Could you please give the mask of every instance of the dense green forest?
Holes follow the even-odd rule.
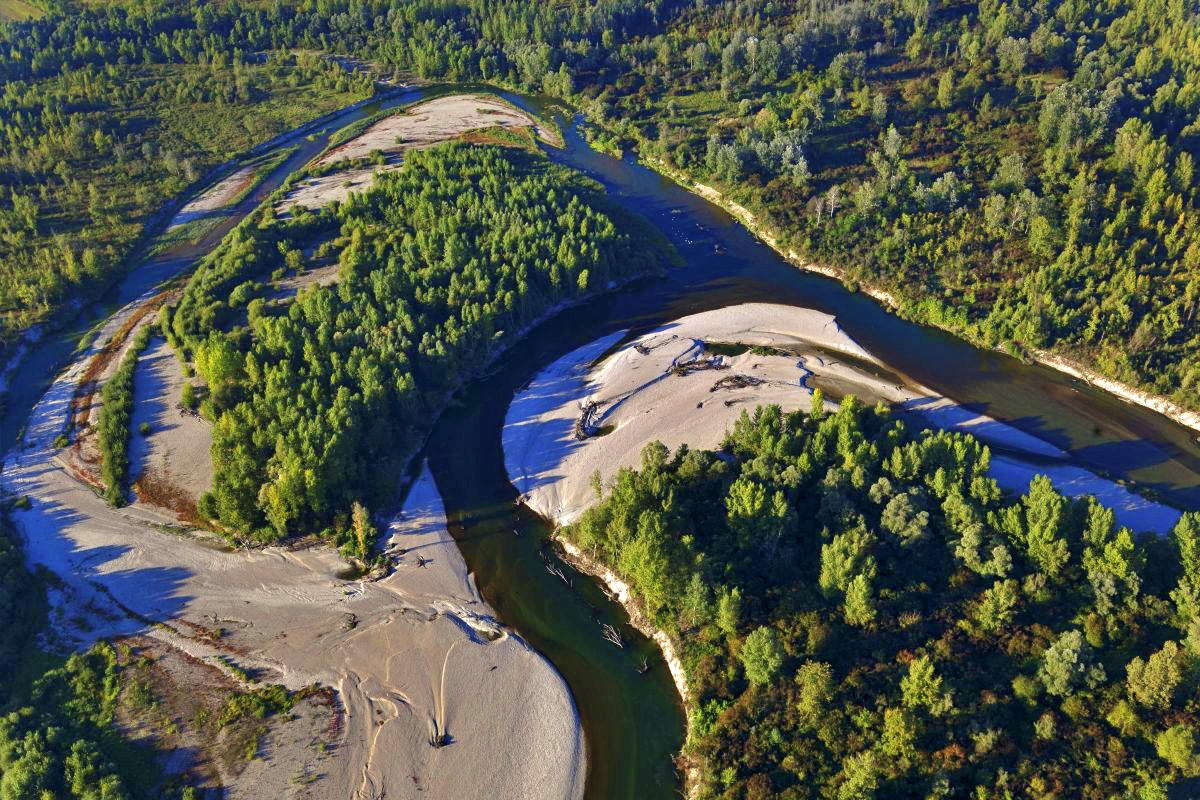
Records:
[[[1093,499],[1068,500],[1040,476],[1020,498],[1004,495],[988,475],[989,449],[965,434],[911,430],[882,407],[868,408],[849,398],[836,413],[784,414],[775,406],[744,414],[727,434],[721,454],[648,445],[639,470],[621,469],[602,500],[562,535],[628,579],[652,620],[681,642],[694,728],[686,751],[703,765],[702,796],[726,798],[929,798],[950,797],[1167,798],[1166,787],[1200,775],[1200,717],[1196,687],[1200,650],[1200,514],[1186,514],[1169,538],[1137,538]]]
[[[1195,7],[1185,2],[957,2],[890,0],[807,3],[580,0],[555,4],[373,0],[81,4],[62,0],[67,14],[0,27],[3,178],[0,300],[9,334],[41,316],[76,286],[119,265],[146,214],[215,158],[264,137],[244,132],[287,92],[314,91],[329,101],[361,96],[370,86],[311,53],[349,54],[370,61],[381,73],[432,79],[482,79],[569,98],[587,112],[600,142],[638,151],[719,187],[747,206],[801,256],[845,269],[847,280],[881,286],[899,297],[905,313],[992,346],[1053,349],[1196,409],[1200,377],[1200,250],[1195,153],[1200,147],[1200,48]]]
[[[200,512],[237,535],[267,541],[330,525],[363,557],[366,549],[350,512],[355,505],[387,498],[403,465],[422,441],[448,394],[481,370],[523,327],[557,304],[607,289],[610,283],[663,268],[667,252],[659,237],[606,202],[598,185],[529,151],[454,143],[406,154],[402,169],[381,176],[371,191],[319,212],[276,219],[268,210],[237,229],[196,272],[177,307],[164,316],[166,334],[193,362],[209,393],[201,409],[214,423],[214,485],[200,502]],[[336,260],[339,279],[333,287],[313,285],[294,298],[271,297],[270,276],[321,263]]]
[[[1055,349],[1113,376],[1200,409],[1200,216],[1195,158],[1200,149],[1200,24],[1195,4],[1176,2],[1013,2],[945,3],[905,1],[796,4],[756,2],[690,4],[662,34],[622,50],[632,70],[586,90],[596,98],[583,104],[611,142],[636,144],[640,152],[723,188],[806,259],[843,268],[849,280],[879,286],[898,296],[906,313],[989,345]]]

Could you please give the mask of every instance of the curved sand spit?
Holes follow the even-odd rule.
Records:
[[[343,579],[344,562],[327,547],[292,552],[279,546],[252,552],[231,552],[208,538],[162,530],[171,519],[139,502],[117,512],[62,470],[50,443],[62,429],[69,401],[87,357],[64,372],[34,409],[22,445],[8,455],[2,480],[5,489],[32,498],[32,509],[14,514],[28,540],[29,559],[54,571],[64,584],[51,595],[63,637],[84,644],[97,638],[141,632],[214,664],[223,656],[269,680],[296,688],[318,682],[336,689],[346,716],[337,741],[314,742],[320,781],[289,786],[283,796],[343,798],[409,797],[556,800],[582,797],[585,767],[581,726],[568,688],[546,660],[496,622],[479,596],[445,524],[441,500],[427,469],[413,488],[401,513],[388,525],[386,544],[397,562],[392,572],[376,582]],[[269,753],[275,768],[294,775],[296,759],[312,762],[313,753]],[[96,340],[104,343],[136,307],[136,303],[114,316]],[[434,748],[428,742],[433,731],[448,736],[449,746]],[[233,787],[233,795],[253,796],[253,787]]]
[[[623,466],[637,466],[643,446],[655,439],[674,449],[685,443],[694,448],[713,449],[743,410],[774,402],[787,410],[810,408],[813,387],[822,388],[828,399],[853,394],[869,402],[880,400],[899,406],[930,426],[970,432],[1006,453],[993,453],[993,475],[1005,487],[1023,491],[1034,474],[1045,473],[1068,495],[1093,494],[1116,510],[1119,522],[1138,530],[1166,531],[1173,525],[1180,512],[1147,500],[1065,461],[1065,453],[1037,438],[965,408],[889,371],[842,330],[833,317],[815,310],[751,302],[684,317],[621,346],[597,364],[596,360],[624,338],[620,331],[569,353],[543,370],[510,404],[503,435],[506,470],[526,502],[538,513],[563,525],[572,521],[595,499],[590,477],[598,470],[606,482]],[[745,353],[717,357],[722,368],[693,370],[696,362],[715,357],[705,343],[730,343],[786,349],[786,354]],[[584,415],[598,436],[577,440],[575,428]],[[1037,465],[1021,460],[1022,452],[1039,460]]]

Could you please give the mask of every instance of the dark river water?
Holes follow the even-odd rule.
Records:
[[[516,493],[506,477],[500,443],[504,416],[513,394],[544,366],[573,349],[616,330],[629,329],[633,335],[687,314],[743,302],[773,302],[813,308],[835,315],[848,334],[897,371],[961,403],[1039,437],[1066,451],[1077,465],[1153,489],[1165,501],[1185,509],[1200,508],[1200,448],[1192,432],[1152,412],[1130,405],[1052,370],[972,346],[939,331],[901,320],[864,295],[850,292],[835,281],[794,268],[717,207],[627,158],[617,159],[590,149],[567,119],[563,125],[566,147],[548,151],[551,159],[583,171],[602,183],[616,202],[648,219],[676,245],[686,266],[670,270],[666,278],[646,280],[564,312],[510,348],[489,375],[467,387],[440,418],[425,451],[444,500],[452,530],[484,596],[502,619],[551,660],[570,686],[584,724],[589,762],[587,797],[597,800],[674,797],[682,783],[672,760],[682,745],[684,721],[679,701],[655,646],[625,626],[623,611],[603,595],[595,581],[565,570],[569,583],[547,570],[544,544],[550,528],[543,520],[515,505]],[[306,137],[293,140],[300,149],[237,208],[224,225],[198,245],[162,255],[134,271],[102,301],[84,310],[75,326],[42,342],[15,373],[0,430],[7,450],[34,403],[71,354],[82,334],[117,308],[187,268],[283,180],[321,150],[335,130],[384,108],[412,101],[423,94],[411,90],[339,116]],[[601,638],[602,623],[620,625],[628,642],[622,650]],[[543,111],[539,101],[505,95],[517,104]],[[639,674],[644,659],[652,668]]]

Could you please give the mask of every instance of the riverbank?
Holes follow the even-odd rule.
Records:
[[[172,527],[171,521],[140,503],[119,511],[110,508],[93,492],[56,467],[52,445],[88,359],[82,359],[58,379],[33,413],[23,448],[9,454],[3,488],[30,501],[30,508],[14,512],[14,520],[27,539],[29,561],[57,575],[50,610],[59,639],[81,645],[103,638],[144,635],[214,666],[231,664],[264,680],[299,689],[316,683],[337,688],[346,719],[332,748],[296,754],[323,776],[312,786],[295,786],[282,796],[311,795],[363,798],[400,794],[410,786],[439,797],[484,796],[517,800],[582,798],[586,766],[581,727],[569,690],[548,662],[497,622],[478,594],[447,527],[441,500],[428,471],[423,471],[399,514],[387,525],[386,544],[395,566],[378,581],[347,579],[343,561],[330,548],[272,548],[238,553],[205,535]],[[271,766],[284,776],[296,771],[281,751]]]
[[[720,207],[740,222],[754,235],[788,261],[801,269],[825,276],[844,284],[850,281],[841,269],[809,262],[793,250],[781,245],[779,234],[761,223],[749,209],[727,198],[718,190],[695,180],[690,176],[658,159],[639,156],[639,161],[658,173]],[[1099,388],[1126,402],[1147,408],[1189,429],[1200,432],[1200,412],[1188,410],[1171,400],[1148,392],[1090,369],[1064,355],[1036,349],[1029,351],[1029,356],[1038,363]],[[902,306],[894,295],[877,287],[856,283],[858,291],[876,300],[893,312],[899,312]],[[947,328],[941,328],[960,338],[962,333]],[[978,347],[988,347],[983,343],[969,339],[970,343]]]
[[[601,582],[627,613],[630,625],[646,637],[654,641],[661,651],[663,659],[680,698],[686,721],[686,741],[690,741],[694,726],[693,710],[686,672],[679,656],[676,642],[664,631],[656,627],[645,614],[640,604],[633,595],[628,584],[602,563],[592,558],[562,536],[555,535],[551,538],[560,547],[563,560],[582,573],[588,575]],[[687,798],[696,798],[699,793],[700,766],[684,754],[680,754],[684,778],[684,793]]]

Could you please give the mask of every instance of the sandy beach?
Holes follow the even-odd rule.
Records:
[[[344,200],[352,193],[361,193],[370,188],[378,174],[399,168],[403,152],[412,149],[423,149],[473,132],[490,128],[531,128],[542,141],[552,141],[555,133],[539,125],[533,117],[494,96],[474,94],[461,94],[435,98],[386,117],[371,125],[359,135],[334,148],[315,161],[314,166],[324,167],[367,157],[376,152],[384,154],[385,164],[341,169],[301,180],[275,208],[282,213],[298,205],[313,210]]]
[[[571,800],[582,796],[586,767],[582,729],[568,688],[549,663],[517,636],[500,625],[478,594],[446,525],[440,497],[428,471],[423,471],[398,515],[381,525],[392,565],[378,581],[346,578],[346,563],[328,547],[234,551],[213,537],[178,526],[172,515],[141,501],[117,511],[63,469],[50,442],[61,432],[75,387],[91,357],[137,309],[127,306],[107,324],[91,351],[62,374],[35,408],[21,445],[7,455],[3,488],[31,499],[32,508],[14,513],[33,564],[48,567],[62,582],[51,594],[56,639],[82,646],[101,638],[141,636],[231,674],[226,659],[263,680],[299,689],[315,683],[335,689],[342,719],[335,742],[278,732],[269,737],[274,744],[229,789],[231,796],[252,796],[269,774],[274,796],[337,798],[418,797]],[[164,427],[173,410],[178,382],[172,354],[152,345],[143,357],[146,374],[157,375],[163,394],[137,394],[138,416]],[[138,464],[162,462],[183,469],[190,488],[207,467],[185,463],[194,457],[157,450],[153,435],[134,454]],[[316,782],[288,783],[297,770],[322,775]]]
[[[506,416],[503,443],[507,473],[527,504],[540,514],[562,525],[574,520],[595,500],[591,477],[597,470],[606,482],[622,467],[637,465],[644,445],[657,439],[673,450],[680,445],[713,450],[742,411],[773,402],[788,410],[810,408],[813,388],[822,388],[828,407],[849,393],[869,403],[884,400],[926,425],[971,433],[1007,454],[994,459],[993,475],[1003,487],[1021,491],[1037,473],[1048,473],[1064,493],[1075,496],[1093,493],[1115,508],[1119,522],[1136,530],[1164,531],[1173,525],[1180,512],[1144,499],[1117,484],[1065,463],[1065,453],[1042,440],[963,407],[891,371],[845,333],[834,318],[815,310],[752,302],[684,317],[627,343],[595,362],[624,338],[621,331],[572,351],[543,370],[513,401]],[[577,439],[576,427],[585,417],[594,435]],[[743,352],[717,344],[754,346]]]

